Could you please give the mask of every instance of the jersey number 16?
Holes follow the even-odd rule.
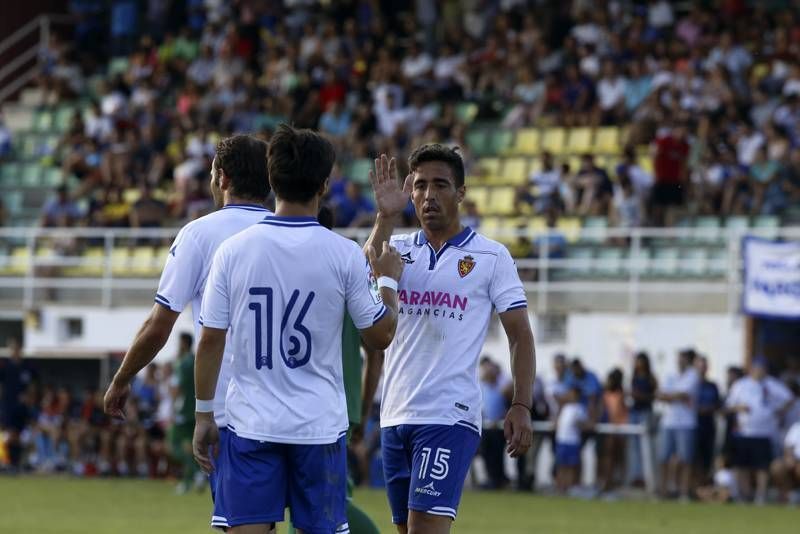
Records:
[[[299,309],[290,328],[287,327],[300,295],[300,290],[294,290],[280,320],[279,350],[281,357],[287,367],[294,369],[307,364],[310,359],[312,350],[311,334],[303,321],[315,296],[315,292],[310,292]],[[249,303],[249,309],[253,311],[255,316],[255,361],[256,369],[261,369],[264,365],[269,369],[273,369],[273,289],[269,287],[251,287],[248,293],[258,299]],[[266,338],[265,343],[262,336],[262,325],[266,322]],[[288,341],[290,347],[286,350],[284,341]],[[302,347],[306,348],[300,357]]]

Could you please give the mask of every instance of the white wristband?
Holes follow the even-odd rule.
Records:
[[[398,282],[392,278],[387,276],[380,276],[377,281],[378,288],[387,288],[397,292],[398,288]]]
[[[198,413],[208,413],[213,412],[213,399],[207,400],[195,399],[195,411]]]

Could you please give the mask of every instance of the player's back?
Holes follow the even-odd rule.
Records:
[[[241,437],[284,443],[332,443],[348,426],[342,372],[341,342],[343,319],[347,309],[359,329],[369,327],[386,312],[377,295],[370,292],[366,261],[358,245],[324,228],[312,217],[270,217],[223,243],[215,259],[202,318],[205,325],[217,328],[230,324],[232,335],[233,375],[226,403],[231,428]]]
[[[159,304],[179,313],[191,302],[192,308],[195,339],[199,340],[201,326],[199,319],[204,289],[215,253],[224,241],[259,222],[272,212],[261,206],[250,204],[229,204],[221,209],[190,222],[181,229],[171,247],[161,278],[155,300]],[[215,398],[215,417],[220,427],[225,425],[224,400],[229,379],[228,358],[224,358]]]

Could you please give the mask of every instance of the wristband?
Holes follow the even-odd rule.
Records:
[[[380,276],[377,281],[378,288],[387,288],[397,292],[398,288],[398,282],[392,278],[387,276]]]
[[[213,399],[207,400],[196,399],[195,411],[198,413],[208,413],[213,412]]]

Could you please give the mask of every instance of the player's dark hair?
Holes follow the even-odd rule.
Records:
[[[408,160],[409,168],[412,173],[423,163],[432,161],[445,163],[451,168],[453,175],[456,188],[464,187],[465,179],[465,173],[463,160],[458,152],[458,147],[451,148],[437,143],[423,145],[414,150]]]
[[[280,124],[271,139],[268,154],[268,168],[269,180],[277,198],[294,203],[307,203],[321,191],[331,172],[335,159],[335,151],[332,144],[320,134],[308,129],[296,129],[286,124]]]
[[[220,140],[216,148],[216,157],[217,165],[231,181],[232,187],[232,194],[240,198],[248,199],[263,203],[269,195],[270,189],[267,173],[267,146],[265,142],[253,136],[247,135],[237,135]]]

